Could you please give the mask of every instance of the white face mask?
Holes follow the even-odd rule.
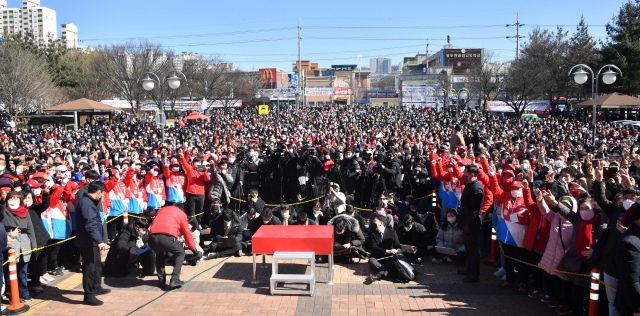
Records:
[[[178,167],[174,167],[171,169],[175,172],[179,172],[180,168]]]
[[[411,230],[412,226],[406,227],[405,225],[404,228],[407,232]]]
[[[157,176],[158,175],[158,171],[156,170],[151,170],[150,172],[153,176]]]
[[[265,224],[267,224],[271,221],[265,221],[263,220],[264,225]]]
[[[229,163],[234,163],[235,162],[235,158],[228,158]]]
[[[341,232],[337,232],[336,230],[336,234],[341,235],[347,230],[345,229],[344,228]]]
[[[458,217],[453,216],[455,217],[447,217],[447,219],[450,224],[454,224],[456,222],[457,218]]]
[[[319,216],[320,210],[313,210],[313,214],[315,217]]]
[[[283,218],[288,218],[290,216],[289,213],[290,212],[283,212],[282,214]]]
[[[61,180],[61,184],[62,186],[66,186],[66,184],[67,184],[69,180],[68,178],[65,178]]]
[[[35,188],[34,187],[33,192],[36,197],[39,197],[42,191],[42,188]]]
[[[10,209],[17,209],[20,205],[20,201],[10,201],[7,203],[7,207]]]
[[[349,159],[350,159],[354,156],[352,155],[345,155],[344,158]]]
[[[529,164],[522,164],[522,168],[525,172],[526,171],[529,169]]]
[[[633,200],[629,199],[625,199],[623,202],[623,206],[625,210],[628,210],[635,202]]]
[[[0,166],[0,172],[3,172],[5,170],[5,166]]]
[[[33,201],[26,201],[26,199],[24,203],[27,208],[31,207],[33,203]]]
[[[14,190],[14,191],[19,192],[23,191],[22,190],[22,188],[20,187],[16,187]]]
[[[386,215],[386,211],[383,209],[379,209],[381,210],[377,210],[377,213],[380,215]]]
[[[325,159],[328,160],[330,160],[330,155],[325,155]]]
[[[556,168],[563,168],[564,166],[564,165],[563,161],[559,160],[554,162],[556,163],[555,164]]]
[[[511,190],[511,195],[513,198],[517,198],[521,196],[522,196],[522,191],[520,190]]]

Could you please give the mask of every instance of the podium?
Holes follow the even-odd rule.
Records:
[[[256,273],[256,256],[260,254],[265,255],[269,254],[272,255],[276,252],[313,252],[317,255],[329,255],[330,281],[326,284],[333,285],[333,245],[334,241],[333,236],[333,226],[314,226],[282,225],[262,225],[252,238],[253,268],[253,279],[252,284],[258,284]]]

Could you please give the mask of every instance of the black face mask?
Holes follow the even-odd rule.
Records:
[[[420,208],[419,210],[418,208],[418,213],[423,215],[427,213],[427,209],[425,208]]]

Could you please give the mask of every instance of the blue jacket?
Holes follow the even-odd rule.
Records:
[[[100,200],[93,199],[88,193],[85,193],[80,200],[76,202],[76,234],[75,245],[79,247],[89,247],[96,246],[103,242],[103,227],[98,207]]]

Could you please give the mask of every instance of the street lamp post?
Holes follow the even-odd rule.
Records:
[[[146,75],[146,78],[142,80],[142,86],[146,91],[150,91],[154,89],[156,80],[159,84],[160,92],[160,101],[159,108],[162,114],[162,119],[163,121],[161,125],[162,129],[162,134],[161,143],[164,143],[165,138],[165,134],[164,129],[166,122],[166,118],[164,106],[164,83],[168,83],[169,87],[174,90],[179,88],[181,84],[181,78],[175,75],[177,73],[183,77],[186,83],[187,80],[185,75],[181,71],[175,70],[171,70],[166,72],[162,78],[162,81],[154,72],[146,72],[140,75],[137,81],[138,84],[141,78]],[[155,80],[150,77],[151,76],[155,77]],[[169,76],[170,74],[174,74],[170,77]]]
[[[572,67],[567,75],[570,76],[576,67],[580,67],[579,70],[573,73],[574,77],[574,81],[578,84],[584,84],[588,79],[589,73],[591,74],[592,81],[593,117],[592,119],[593,129],[592,135],[593,139],[593,145],[595,145],[596,133],[596,115],[598,87],[598,79],[602,71],[606,68],[609,69],[601,75],[604,83],[608,85],[613,84],[617,78],[617,74],[623,75],[621,71],[616,65],[610,64],[606,65],[599,69],[599,70],[595,76],[593,70],[588,66],[584,64],[579,64]],[[618,71],[616,72],[611,70],[612,67]],[[590,70],[587,73],[583,68]]]

